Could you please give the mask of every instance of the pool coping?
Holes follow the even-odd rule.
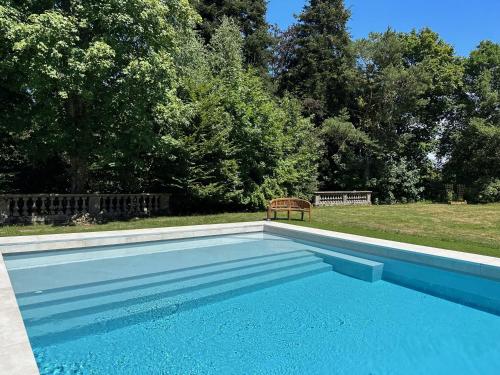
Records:
[[[35,359],[15,296],[1,252],[0,253],[0,373],[12,375],[34,375],[39,374],[38,368]]]
[[[399,242],[343,233],[288,224],[271,222],[266,222],[264,231],[270,233],[321,243],[326,245],[346,248],[358,252],[424,265],[500,281],[500,258],[476,254]]]
[[[445,269],[500,281],[500,258],[429,247],[336,232],[268,221],[216,224],[119,231],[7,237],[0,237],[0,373],[14,375],[34,375],[39,373],[27,334],[3,258],[3,255],[67,249],[157,241],[232,234],[263,232],[317,242],[330,246],[343,247],[355,251]]]

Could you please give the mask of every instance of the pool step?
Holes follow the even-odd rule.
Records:
[[[312,252],[319,257],[321,257],[326,263],[331,264],[334,271],[362,280],[370,282],[373,282],[381,280],[383,271],[383,263],[378,262],[345,254],[329,250],[317,248],[311,251]]]
[[[25,323],[29,327],[30,339],[38,342],[50,337],[51,342],[59,340],[70,340],[78,336],[116,329],[146,320],[162,318],[170,314],[194,308],[283,283],[326,272],[331,272],[332,266],[323,262],[320,258],[307,251],[297,251],[292,254],[286,253],[271,262],[256,263],[243,265],[235,263],[222,270],[187,276],[174,278],[170,275],[165,275],[163,280],[157,279],[153,282],[149,278],[146,284],[126,287],[114,284],[114,289],[110,289],[108,284],[104,290],[98,291],[93,287],[92,292],[81,290],[73,291],[73,296],[69,290],[64,291],[65,298],[59,293],[52,293],[52,299],[42,298],[37,302],[33,297],[20,303]]]
[[[90,298],[102,296],[108,297],[114,293],[127,292],[139,292],[144,289],[161,287],[180,282],[199,281],[208,278],[214,279],[219,275],[223,278],[229,277],[228,272],[239,272],[240,276],[257,267],[280,265],[285,261],[300,261],[305,260],[317,262],[322,262],[319,258],[311,256],[311,252],[303,251],[291,251],[250,257],[233,259],[228,261],[210,263],[172,269],[170,265],[165,265],[165,270],[163,271],[117,278],[72,286],[56,288],[34,292],[17,294],[18,303],[25,311],[45,305],[50,306],[67,302],[80,301]]]

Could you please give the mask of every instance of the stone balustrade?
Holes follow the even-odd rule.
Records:
[[[87,215],[91,218],[124,218],[149,216],[155,214],[165,213],[169,212],[170,194],[164,194],[7,194],[0,196],[0,224],[31,223],[40,223],[67,222],[73,218]]]
[[[346,205],[370,205],[372,192],[370,191],[325,191],[321,192],[316,192],[314,199],[314,206],[323,206]]]

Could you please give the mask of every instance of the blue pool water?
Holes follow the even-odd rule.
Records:
[[[90,249],[42,254],[7,256],[6,262],[41,374],[389,374],[498,374],[500,367],[500,315],[478,309],[398,285],[393,273],[390,281],[366,282],[332,271],[332,267],[310,252],[313,245],[260,233],[200,239]],[[493,291],[499,290],[498,282],[478,280]],[[468,277],[456,274],[454,278]]]

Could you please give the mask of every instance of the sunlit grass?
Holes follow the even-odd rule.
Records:
[[[323,208],[314,209],[312,223],[291,220],[293,224],[398,241],[500,257],[500,204],[455,206],[439,204],[422,204],[383,206],[354,206]],[[255,213],[228,213],[213,215],[204,215],[139,219],[95,225],[59,226],[41,225],[0,227],[0,236],[32,235],[115,230],[149,228],[251,221],[264,219],[265,212]]]

